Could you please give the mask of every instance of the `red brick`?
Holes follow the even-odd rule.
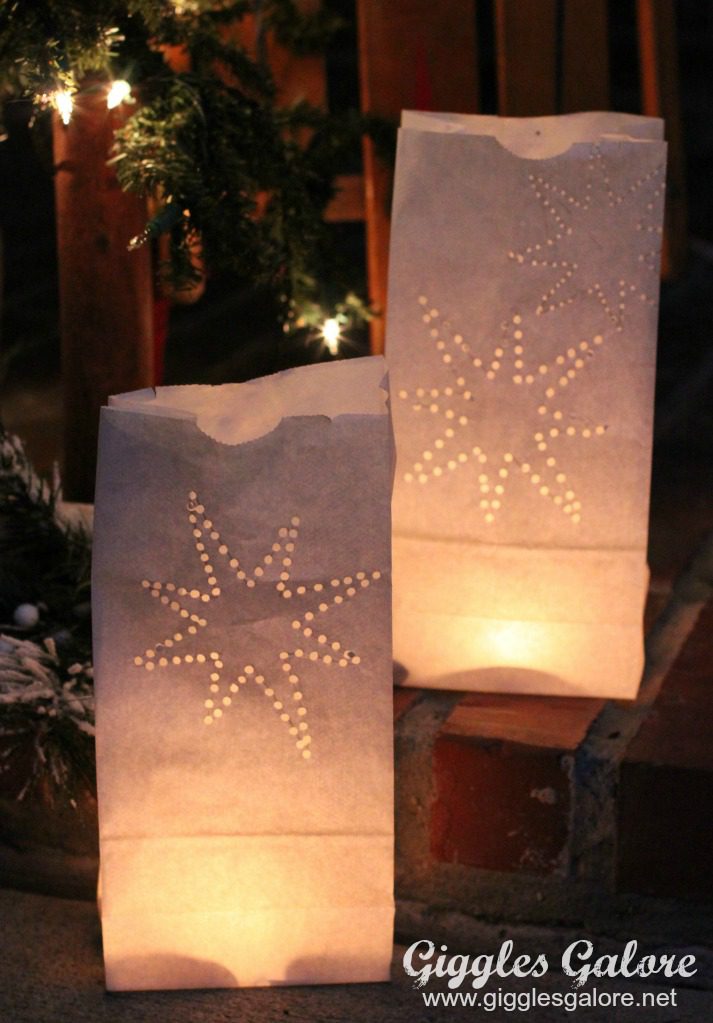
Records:
[[[710,880],[710,864],[713,859],[713,831],[710,827],[710,816],[713,805],[713,654],[713,607],[704,610],[668,675],[649,715],[627,750],[621,766],[617,811],[618,828],[617,879],[621,890],[664,896],[713,898]]]
[[[558,866],[565,852],[568,838],[569,783],[558,756],[551,751],[547,753],[510,749],[502,744],[483,745],[475,741],[442,735],[434,746],[434,767],[436,794],[431,816],[431,852],[435,860],[500,871],[523,871],[536,874],[550,873]]]
[[[431,814],[431,853],[435,860],[486,869],[548,874],[564,864],[569,840],[570,784],[566,757],[574,752],[603,705],[604,701],[469,693],[452,711],[434,745],[434,777],[436,793]]]
[[[404,688],[396,686],[393,692],[394,716],[394,722],[397,722],[406,712],[409,708],[419,701],[423,694],[423,690],[412,688]]]

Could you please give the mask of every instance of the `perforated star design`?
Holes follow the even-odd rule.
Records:
[[[550,502],[575,524],[581,521],[582,504],[559,460],[558,445],[574,437],[588,441],[606,433],[605,423],[593,423],[569,410],[568,394],[606,339],[601,334],[579,340],[565,347],[547,362],[535,360],[528,353],[522,314],[517,313],[501,327],[501,335],[487,354],[476,354],[461,334],[454,332],[437,308],[430,308],[427,296],[418,298],[423,309],[422,318],[451,381],[444,387],[398,391],[398,398],[409,402],[414,413],[432,416],[438,425],[434,439],[404,474],[406,484],[425,484],[467,466],[475,466],[480,494],[480,505],[485,523],[492,523],[503,505],[509,483],[519,473],[529,480],[535,494]],[[487,389],[496,403],[500,392],[510,407],[513,389],[519,390],[518,413],[507,419],[507,437],[501,449],[478,440],[477,401]]]
[[[547,226],[544,236],[521,249],[510,249],[508,258],[520,265],[537,268],[542,271],[542,290],[534,310],[537,316],[555,312],[574,302],[587,296],[599,303],[605,316],[617,331],[621,331],[629,302],[640,302],[651,305],[656,301],[656,296],[641,288],[628,270],[622,272],[613,289],[605,283],[612,250],[607,237],[610,228],[606,219],[601,216],[602,204],[617,211],[617,223],[622,225],[621,238],[638,239],[636,261],[652,271],[657,268],[662,232],[657,201],[664,189],[665,168],[662,163],[618,190],[613,187],[601,149],[597,145],[587,163],[580,191],[576,194],[559,184],[552,175],[532,172],[528,173],[528,185],[544,214]],[[586,262],[581,261],[579,254],[583,247],[586,251]]]
[[[299,537],[300,520],[296,515],[276,530],[274,540],[256,566],[247,570],[243,561],[229,548],[196,492],[190,491],[186,508],[196,554],[206,578],[204,585],[194,586],[144,578],[140,586],[179,620],[179,629],[134,658],[135,666],[149,672],[185,666],[199,665],[206,674],[207,692],[203,701],[203,720],[206,727],[220,724],[226,713],[237,705],[240,695],[251,683],[259,688],[305,760],[310,759],[312,741],[301,664],[314,661],[326,667],[344,669],[360,663],[360,656],[328,633],[322,623],[326,615],[359,596],[382,577],[381,570],[357,570],[342,577],[295,585],[292,579],[294,559]],[[258,599],[262,633],[255,626]],[[231,650],[225,648],[228,625]],[[287,602],[294,614],[285,616]],[[234,656],[233,649],[240,649],[240,661]]]
[[[513,475],[523,474],[539,497],[551,502],[575,525],[582,520],[582,504],[566,470],[566,445],[573,439],[589,441],[606,433],[606,422],[591,422],[577,411],[576,388],[582,374],[611,335],[622,331],[630,301],[653,304],[656,297],[641,289],[641,273],[626,265],[616,283],[616,294],[608,284],[611,249],[607,219],[601,216],[601,204],[616,210],[624,238],[640,238],[634,257],[653,281],[660,245],[659,199],[664,186],[664,165],[657,166],[619,190],[613,187],[601,149],[595,147],[586,169],[580,193],[575,194],[544,173],[529,172],[527,183],[545,216],[544,236],[521,249],[507,251],[509,261],[542,271],[542,290],[531,306],[525,306],[501,324],[499,336],[474,350],[424,294],[419,297],[422,321],[449,377],[445,386],[399,390],[398,397],[408,402],[415,413],[433,416],[437,427],[431,442],[404,472],[404,482],[426,484],[468,465],[476,466],[482,514],[486,523],[492,523],[503,506]],[[543,338],[541,318],[579,301],[595,300],[601,312],[599,330],[562,340],[554,319],[545,321],[553,336]],[[513,407],[513,392],[517,392],[517,413],[507,417],[498,442],[486,444],[479,436],[477,405],[487,395],[490,407]],[[556,354],[545,359],[533,356],[532,336],[539,334],[538,347]]]

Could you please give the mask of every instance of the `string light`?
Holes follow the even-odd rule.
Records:
[[[340,326],[337,318],[327,318],[324,322],[321,328],[321,333],[324,343],[331,355],[337,355],[339,350],[339,345],[341,338]]]
[[[129,98],[131,94],[131,86],[129,82],[123,79],[119,79],[112,82],[107,94],[107,108],[112,109],[118,106]]]
[[[74,107],[73,95],[71,91],[64,88],[60,88],[53,92],[50,97],[50,101],[58,113],[64,125],[68,125],[70,123]]]

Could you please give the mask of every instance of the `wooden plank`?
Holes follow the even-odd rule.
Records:
[[[278,105],[285,106],[302,99],[317,106],[326,106],[326,79],[325,60],[322,54],[303,56],[296,55],[288,48],[279,43],[272,32],[265,32],[261,37],[259,16],[246,14],[223,29],[224,37],[242,46],[253,60],[264,60],[269,68],[275,82]],[[321,0],[298,0],[296,5],[302,12],[312,13],[320,7]]]
[[[495,27],[499,114],[503,116],[535,116],[557,113],[556,75],[557,71],[556,22],[557,7],[556,0],[495,0]]]
[[[392,184],[391,173],[378,158],[371,140],[365,139],[363,145],[364,179],[364,198],[366,213],[366,241],[368,297],[377,314],[370,322],[370,344],[372,355],[384,353],[385,344],[390,228],[390,200]]]
[[[442,734],[523,744],[529,746],[574,751],[582,742],[593,722],[605,705],[605,701],[597,699],[499,694],[467,694],[454,709],[443,726]]]
[[[267,42],[268,61],[276,84],[278,106],[288,106],[298,101],[303,100],[319,107],[327,107],[326,63],[323,55],[298,56],[277,42],[270,33]]]
[[[397,117],[404,108],[466,112],[476,111],[478,100],[474,0],[443,0],[435,10],[430,0],[359,0],[358,7],[362,106],[364,110],[384,116]]]
[[[59,266],[60,318],[64,404],[64,496],[70,500],[92,501],[94,486],[99,411],[109,395],[152,385],[153,379],[153,309],[151,255],[148,245],[130,254],[126,243],[146,225],[145,204],[136,197],[122,192],[112,169],[106,163],[114,131],[124,114],[120,108],[108,112],[104,89],[88,90],[77,95],[75,114],[67,128],[54,118],[55,191]]]
[[[565,113],[590,110],[608,110],[610,103],[608,28],[608,0],[567,0],[563,8],[561,112]]]
[[[662,262],[663,277],[677,274],[683,269],[687,250],[687,219],[683,139],[679,93],[676,21],[674,0],[638,0],[637,5],[642,103],[642,112],[647,115],[661,117],[665,120],[668,146],[667,187]]]
[[[279,43],[272,32],[266,32],[261,43],[259,36],[259,21],[255,15],[247,14],[225,29],[225,34],[243,46],[252,59],[257,60],[260,46],[264,46],[263,56],[275,82],[277,106],[287,106],[301,100],[320,107],[325,107],[327,102],[326,65],[323,54],[301,56]],[[297,6],[304,11],[312,11],[319,7],[319,0],[298,0]]]
[[[356,174],[338,176],[336,180],[336,192],[326,209],[324,219],[328,222],[338,222],[361,221],[365,219],[365,213],[364,176]]]
[[[361,110],[398,120],[402,110],[409,108],[465,112],[475,112],[478,102],[475,23],[475,0],[442,0],[435,10],[430,0],[357,0],[361,102]],[[367,259],[370,300],[382,313],[386,311],[391,176],[378,159],[370,140],[364,142],[365,203],[367,220]],[[376,354],[384,350],[385,318],[383,314],[371,323],[372,349]]]

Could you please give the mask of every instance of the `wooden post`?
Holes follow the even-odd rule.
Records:
[[[495,0],[495,19],[498,95],[498,113],[502,116],[536,116],[556,113],[557,103],[556,70],[557,61],[556,44],[556,0]]]
[[[608,40],[608,0],[566,0],[563,11],[562,66],[561,100],[560,113],[594,110],[608,110],[610,106]]]
[[[99,86],[78,93],[71,122],[67,127],[54,117],[55,184],[60,300],[60,317],[64,414],[64,496],[70,500],[91,501],[93,497],[99,410],[109,395],[153,384],[153,302],[150,246],[129,254],[126,243],[145,226],[145,203],[121,191],[112,168],[106,166],[114,130],[123,116],[120,110],[107,110],[105,87]]]
[[[662,117],[665,121],[665,133],[668,144],[666,204],[662,256],[662,274],[666,277],[679,273],[684,265],[687,252],[687,218],[685,184],[684,154],[679,95],[677,43],[675,5],[673,0],[637,0],[637,15],[639,39],[642,112],[649,116]]]
[[[474,0],[441,0],[436,9],[430,0],[357,0],[361,104],[363,111],[398,120],[403,109],[426,109],[470,113],[477,111],[478,95]],[[366,140],[363,147],[367,228],[367,259],[370,300],[384,314],[386,306],[391,175],[378,158],[370,141]],[[383,352],[386,319],[381,315],[371,323],[371,347],[375,354]]]

